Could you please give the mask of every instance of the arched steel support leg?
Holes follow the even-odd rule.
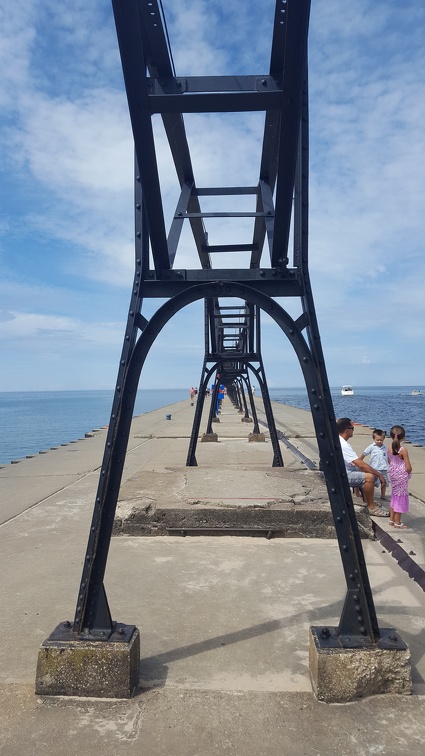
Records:
[[[244,394],[242,385],[240,379],[237,379],[236,382],[237,389],[238,403],[238,412],[242,414],[243,412],[244,414]]]
[[[258,381],[261,392],[265,414],[273,450],[273,467],[283,467],[284,465],[281,449],[277,433],[274,417],[263,366],[260,361],[260,368],[256,369],[251,363],[248,363],[250,369],[255,374]],[[255,432],[260,432],[259,430]]]
[[[236,407],[237,406],[236,389],[234,382],[232,382],[228,387],[228,396],[234,407]]]
[[[186,463],[186,466],[197,466],[196,455],[196,450],[202,416],[202,408],[200,411],[195,413],[195,417],[193,425]],[[205,393],[212,375],[217,369],[217,364],[205,372],[205,374],[198,392],[201,391],[205,398]],[[213,408],[210,407],[209,415],[210,419],[207,430],[207,432],[213,432],[208,430],[211,425]],[[216,394],[218,397],[218,389]],[[212,396],[212,402],[214,397]],[[204,402],[202,401],[202,407]],[[198,408],[198,402],[197,404],[197,410]]]
[[[347,587],[347,594],[340,624],[340,634],[347,633],[373,645],[379,637],[379,629],[350,490],[347,478],[330,398],[322,393],[322,379],[325,372],[319,369],[298,325],[279,304],[262,293],[246,285],[220,282],[202,284],[185,290],[157,310],[135,345],[123,385],[120,389],[121,399],[113,415],[104,456],[79,593],[73,629],[77,637],[107,638],[107,631],[96,626],[96,619],[104,614],[99,608],[106,599],[103,583],[115,512],[140,374],[148,352],[163,327],[176,312],[192,302],[207,296],[221,296],[238,297],[257,304],[273,318],[292,344],[299,361],[306,384],[309,388],[309,399],[321,458],[324,465],[324,471]]]
[[[241,375],[240,380],[240,386],[241,394],[243,405],[244,419],[249,419],[249,415],[248,404],[246,398],[246,394],[248,391],[248,385],[245,377]],[[246,386],[246,390],[245,392],[245,388]]]
[[[198,386],[198,394],[195,409],[188,454],[186,465],[189,466],[197,466],[196,458],[195,454],[197,441],[203,410],[205,400],[207,383],[205,377],[206,369],[206,361],[204,360],[201,376]]]
[[[251,382],[250,383],[249,371],[247,374],[247,379],[248,395],[250,404],[251,414],[253,421],[253,433],[256,434],[260,433],[258,419],[254,398]]]
[[[211,399],[211,405],[207,425],[206,434],[213,433],[212,424],[214,418],[218,417],[218,406],[219,384],[220,386],[217,367],[215,367],[210,374],[211,376],[215,369],[217,372]]]

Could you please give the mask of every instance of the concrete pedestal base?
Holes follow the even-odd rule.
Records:
[[[212,423],[220,423],[220,418],[217,416],[216,416],[212,418]]]
[[[201,442],[218,442],[218,434],[216,433],[204,433],[201,438]]]
[[[324,642],[321,636],[322,627],[311,627],[309,634],[309,665],[313,691],[317,699],[329,703],[344,703],[368,696],[387,693],[407,695],[411,693],[411,672],[410,651],[394,630],[381,630],[382,640],[372,647],[367,646],[354,648],[337,647],[338,641],[336,628],[326,628],[330,638]],[[390,638],[396,639],[393,643]]]
[[[252,421],[254,420],[250,417],[243,417],[242,419],[241,417],[241,422],[250,423],[254,422]]]
[[[140,634],[136,627],[117,624],[116,630],[108,641],[91,641],[67,639],[63,624],[58,626],[40,648],[38,656],[35,691],[38,695],[113,698],[130,698],[137,689],[139,677],[140,661]]]
[[[248,437],[248,441],[251,442],[265,442],[265,434],[263,433],[250,433]]]

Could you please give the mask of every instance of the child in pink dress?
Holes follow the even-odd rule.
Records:
[[[389,524],[399,529],[409,527],[401,522],[401,514],[408,511],[409,506],[408,493],[408,481],[412,474],[412,468],[407,449],[401,446],[401,442],[405,439],[405,431],[402,426],[396,425],[391,428],[390,435],[393,443],[388,447],[388,463],[389,461],[388,475],[391,485],[390,517]]]

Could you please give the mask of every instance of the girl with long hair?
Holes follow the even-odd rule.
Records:
[[[408,481],[412,474],[412,468],[407,449],[401,445],[405,437],[405,430],[401,425],[396,425],[391,428],[390,433],[392,442],[388,448],[388,475],[391,486],[390,516],[389,525],[399,529],[403,529],[409,527],[401,521],[401,514],[407,512],[409,508],[408,489]]]

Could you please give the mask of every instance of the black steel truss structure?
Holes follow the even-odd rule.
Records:
[[[260,307],[247,301],[239,305],[220,305],[219,298],[205,299],[205,353],[199,388],[198,397],[187,459],[187,466],[197,465],[195,454],[206,392],[211,376],[215,374],[213,391],[206,434],[212,433],[212,421],[218,419],[218,391],[221,384],[226,387],[235,403],[246,419],[252,418],[254,422],[254,433],[259,433],[258,422],[249,375],[249,368],[255,374],[261,389],[273,450],[273,466],[284,466],[273,416],[261,352]],[[250,416],[243,385],[249,398],[251,412]]]
[[[157,0],[112,0],[135,146],[135,273],[115,394],[72,632],[73,639],[103,640],[125,636],[126,629],[112,621],[104,586],[104,576],[137,389],[143,364],[155,339],[174,314],[195,301],[205,301],[205,356],[187,464],[196,464],[195,450],[205,387],[213,375],[215,383],[223,380],[238,408],[247,413],[246,393],[257,432],[258,427],[249,374],[254,375],[261,390],[273,441],[274,465],[282,465],[261,354],[260,310],[270,315],[292,346],[305,378],[347,586],[346,598],[338,630],[339,641],[346,647],[375,645],[381,639],[353,505],[339,443],[308,272],[308,109],[307,42],[310,0],[276,0],[269,72],[257,75],[180,77],[175,74],[161,2]],[[264,112],[264,129],[258,181],[255,186],[200,187],[196,184],[183,115],[190,113],[237,113],[254,111]],[[154,114],[160,114],[175,167],[180,194],[167,236],[153,124]],[[212,218],[238,219],[242,216],[252,220],[252,236],[248,242],[209,245],[206,223]],[[251,212],[202,212],[204,197],[230,198],[248,196],[256,203]],[[190,225],[196,251],[193,267],[174,267],[184,222]],[[275,300],[288,297],[299,301],[300,315],[295,319]],[[141,313],[146,298],[166,299],[149,320]],[[247,267],[232,267],[232,254],[248,252]],[[217,256],[227,265],[212,267]]]

